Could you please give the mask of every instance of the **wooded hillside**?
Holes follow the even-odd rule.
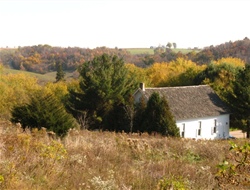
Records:
[[[201,64],[204,63],[208,63],[213,60],[217,60],[221,58],[232,57],[239,58],[243,60],[247,63],[249,63],[250,61],[250,41],[247,37],[242,40],[240,40],[233,42],[230,41],[223,44],[221,44],[217,46],[212,46],[205,48],[194,57],[193,60],[194,61]]]
[[[189,59],[198,64],[208,64],[212,61],[222,58],[231,57],[239,58],[243,60],[247,63],[250,61],[250,40],[246,37],[245,39],[233,42],[227,42],[221,45],[208,47],[197,53],[195,50],[187,53],[173,51],[173,49],[160,47],[154,48],[154,54],[145,53],[133,54],[125,49],[100,47],[93,49],[74,47],[60,48],[62,47],[54,47],[47,45],[43,45],[20,47],[17,49],[5,49],[0,51],[0,61],[6,66],[15,69],[35,72],[40,73],[45,73],[53,71],[56,71],[56,65],[61,64],[64,71],[74,71],[83,63],[91,60],[96,56],[102,55],[104,53],[111,55],[116,55],[127,63],[131,63],[141,67],[146,67],[154,63],[169,62],[181,58]]]

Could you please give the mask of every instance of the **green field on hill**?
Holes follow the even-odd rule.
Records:
[[[43,83],[50,82],[55,82],[56,78],[56,72],[50,72],[45,74],[41,74],[32,72],[17,70],[14,69],[4,68],[2,73],[5,74],[16,74],[23,73],[33,77],[37,78],[39,82]],[[69,72],[65,72],[65,79],[68,80],[73,77],[73,73]]]
[[[139,54],[154,54],[154,49],[152,48],[126,48],[127,51],[134,55]],[[179,52],[179,51],[184,54],[186,54],[193,51],[199,52],[199,50],[187,49],[179,48],[175,48],[177,49],[172,49],[175,53]]]

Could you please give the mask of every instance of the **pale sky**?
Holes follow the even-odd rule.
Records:
[[[169,42],[177,44],[177,48],[197,47],[201,48],[212,45],[218,45],[222,43],[244,39],[246,37],[250,38],[250,10],[250,0],[39,0],[0,0],[0,47],[6,47],[29,46],[41,44],[47,44],[52,46],[93,48],[104,46],[111,48],[117,47],[120,48],[148,48],[152,46],[165,45]]]

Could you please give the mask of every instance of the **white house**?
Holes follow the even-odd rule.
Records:
[[[169,105],[171,111],[176,121],[176,124],[180,131],[180,135],[185,138],[202,139],[216,139],[225,138],[229,137],[230,112],[228,108],[213,90],[210,86],[206,85],[190,86],[173,87],[151,88],[146,88],[142,82],[139,89],[134,93],[135,102],[139,102],[142,97],[147,101],[153,92],[159,93],[159,95],[165,97]]]

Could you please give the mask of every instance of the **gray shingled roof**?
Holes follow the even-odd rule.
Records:
[[[153,92],[158,92],[161,96],[165,96],[167,100],[171,110],[176,120],[181,120],[185,119],[198,118],[202,117],[217,116],[222,114],[226,114],[230,113],[229,109],[225,104],[212,89],[209,85],[200,85],[198,86],[190,86],[174,87],[152,88],[145,88],[144,92],[142,91],[146,97],[148,99]]]

